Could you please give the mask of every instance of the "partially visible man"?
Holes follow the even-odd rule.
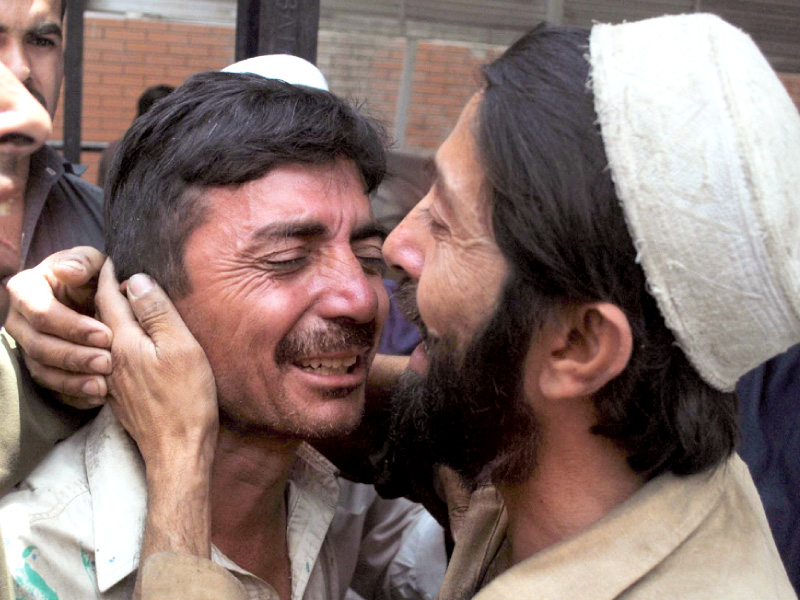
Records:
[[[49,388],[65,392],[70,396],[69,402],[81,406],[99,403],[107,391],[102,375],[110,371],[110,331],[92,320],[80,321],[77,329],[71,321],[65,330],[58,327],[59,319],[42,323],[36,319],[36,314],[53,297],[69,305],[69,299],[61,296],[63,284],[77,286],[93,275],[79,268],[49,268],[52,260],[39,268],[49,276],[54,291],[26,296],[24,302],[14,301],[5,327],[28,353],[24,361],[37,382]],[[24,201],[16,205],[9,217],[8,235],[21,245],[22,268],[29,269],[41,263],[56,252],[78,246],[103,247],[102,220],[102,191],[77,177],[82,171],[63,159],[55,150],[45,146],[21,162]],[[44,106],[52,119],[56,111],[63,75],[63,21],[67,0],[6,0],[0,4],[0,60]],[[9,287],[12,293],[30,277],[24,272]],[[72,337],[81,344],[75,346],[60,339]]]
[[[582,30],[542,27],[524,37],[484,70],[485,86],[466,106],[456,127],[436,156],[438,178],[429,194],[385,241],[386,261],[404,271],[416,295],[407,312],[423,326],[426,341],[411,358],[411,369],[395,400],[395,440],[456,469],[475,492],[439,597],[444,598],[795,598],[746,465],[734,454],[737,426],[734,387],[741,374],[800,340],[800,167],[794,158],[800,150],[800,118],[787,93],[749,37],[714,16],[690,15]]]
[[[359,423],[364,403],[364,386],[389,302],[382,284],[381,230],[371,213],[367,193],[379,183],[386,165],[382,134],[374,124],[332,94],[251,75],[208,73],[194,76],[135,123],[124,138],[112,168],[108,189],[106,232],[109,251],[121,276],[145,271],[166,288],[200,346],[157,368],[136,369],[116,390],[165,376],[168,381],[210,361],[173,399],[184,401],[180,412],[165,411],[145,424],[171,439],[189,433],[173,451],[204,472],[192,499],[169,494],[170,485],[192,483],[166,468],[161,444],[128,437],[122,424],[138,436],[138,412],[118,421],[107,406],[93,423],[58,446],[32,475],[3,500],[0,512],[9,563],[18,574],[17,589],[24,593],[44,584],[60,597],[128,598],[134,588],[145,518],[157,518],[161,505],[186,513],[201,505],[196,522],[207,537],[189,550],[214,560],[212,580],[233,572],[231,587],[255,597],[309,599],[345,598],[352,591],[365,598],[432,597],[445,570],[442,531],[422,508],[404,500],[379,500],[373,487],[341,481],[332,465],[305,441],[347,433]],[[169,584],[191,598],[207,592],[209,585],[190,563]],[[140,554],[182,545],[185,535],[150,528]],[[126,282],[130,299],[145,295],[153,280],[141,274]],[[198,418],[204,426],[183,429],[183,410]],[[114,364],[125,365],[135,357],[115,350]],[[441,558],[419,553],[424,544],[441,549]],[[219,430],[216,404],[195,400],[219,395]]]
[[[18,270],[20,263],[19,243],[5,234],[8,224],[13,229],[13,223],[7,223],[8,215],[13,214],[15,205],[21,204],[24,193],[24,179],[20,172],[25,162],[24,157],[34,151],[45,142],[51,128],[51,121],[44,109],[29,93],[13,74],[0,63],[0,273],[4,280]],[[9,425],[14,432],[12,436],[15,441],[18,424],[18,400],[15,374],[19,368],[8,345],[9,341],[3,337],[0,353],[0,443],[4,457]],[[11,600],[15,598],[6,567],[4,546],[0,544],[0,600]],[[4,322],[8,311],[9,297],[5,285],[0,285],[0,322]]]
[[[583,30],[541,27],[528,34],[485,70],[486,84],[465,108],[455,129],[436,156],[437,179],[430,192],[388,238],[383,252],[407,276],[408,316],[422,326],[426,342],[411,356],[411,371],[395,397],[394,436],[406,461],[417,468],[435,461],[452,466],[475,491],[440,595],[440,599],[611,598],[795,598],[749,473],[736,454],[736,382],[743,373],[800,340],[800,163],[800,118],[786,91],[750,39],[714,16],[691,15]],[[149,558],[146,573],[166,578],[183,557],[162,553]],[[164,304],[152,289],[152,304],[135,299],[137,318]],[[172,522],[161,512],[162,534],[188,522],[185,515]],[[201,544],[203,530],[189,526],[181,532]],[[155,398],[168,403],[170,394],[146,381]],[[185,461],[175,470],[184,477],[198,471]],[[150,410],[127,402],[119,411]],[[126,365],[113,375],[117,378],[136,365]],[[210,424],[188,418],[202,431]],[[146,440],[148,428],[139,428],[138,439]]]

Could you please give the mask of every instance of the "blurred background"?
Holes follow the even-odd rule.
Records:
[[[492,59],[523,32],[542,21],[587,27],[596,21],[618,22],[668,14],[699,11],[716,13],[751,34],[776,69],[795,100],[800,106],[800,0],[320,0],[317,4],[318,29],[316,62],[327,78],[333,92],[363,103],[367,110],[386,124],[400,153],[399,166],[412,180],[422,164],[414,158],[426,158],[446,137],[465,102],[477,87],[479,65]],[[80,162],[90,165],[84,179],[97,182],[97,164],[104,146],[122,135],[136,115],[138,98],[147,87],[159,84],[179,85],[187,76],[198,71],[217,70],[235,61],[237,11],[253,10],[259,0],[95,0],[70,0],[70,11],[82,10],[81,36],[68,28],[68,46],[82,45],[82,82],[68,84],[68,95],[80,88]],[[57,147],[63,138],[64,107],[60,107],[52,139]],[[296,9],[304,0],[273,0],[273,6]],[[424,183],[411,181],[410,186],[424,187]]]

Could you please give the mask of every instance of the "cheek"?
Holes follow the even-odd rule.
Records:
[[[454,334],[460,339],[470,338],[475,331],[493,312],[501,292],[506,271],[503,263],[481,252],[472,253],[456,252],[448,248],[439,249],[426,265],[427,269],[419,283],[418,296],[420,315],[435,335]]]

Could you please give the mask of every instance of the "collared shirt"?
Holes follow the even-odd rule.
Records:
[[[58,251],[82,245],[103,249],[103,218],[102,213],[103,193],[101,189],[82,180],[78,177],[86,168],[73,166],[52,148],[45,146],[32,155],[26,192],[23,221],[22,260],[23,268],[30,268],[37,265],[46,257]]]
[[[146,515],[146,489],[143,463],[135,445],[107,406],[94,421],[60,444],[20,486],[0,502],[0,521],[5,541],[6,558],[19,595],[51,597],[62,600],[91,598],[122,599],[132,595]],[[287,541],[291,564],[293,600],[344,599],[350,588],[365,598],[432,598],[438,589],[445,563],[442,531],[422,508],[404,500],[381,500],[372,487],[338,480],[332,465],[308,445],[303,444],[289,476]],[[228,559],[218,548],[212,548],[212,560],[234,577],[247,598],[278,599],[273,587]],[[419,551],[425,544],[441,552]]]
[[[507,517],[496,493],[485,490],[475,506],[471,505],[439,596],[443,600],[524,600],[528,599],[599,600],[706,599],[779,600],[796,598],[776,549],[756,490],[745,464],[736,455],[712,472],[682,478],[667,473],[654,479],[589,528],[512,566],[509,544],[505,536]]]

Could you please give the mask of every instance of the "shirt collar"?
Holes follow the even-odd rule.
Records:
[[[58,152],[45,145],[31,155],[28,179],[25,196],[25,200],[22,232],[21,265],[25,265],[36,225],[52,188],[58,180],[66,172],[68,164]]]
[[[99,591],[103,593],[136,570],[147,514],[147,495],[144,463],[134,442],[107,405],[101,411],[92,425],[86,444],[86,468],[93,508],[96,571]],[[338,503],[339,487],[336,468],[318,452],[306,443],[301,443],[289,475],[287,537],[292,571],[293,597],[301,598],[321,549]],[[246,574],[214,547],[212,553],[214,561],[241,574]]]
[[[585,531],[553,546],[512,567],[486,586],[474,599],[479,600],[509,596],[508,584],[513,589],[522,581],[542,597],[580,597],[581,593],[572,589],[573,584],[579,588],[587,581],[593,581],[593,598],[615,598],[659,564],[695,531],[719,502],[730,471],[740,468],[741,460],[735,457],[710,472],[686,477],[665,474],[653,479],[631,497]],[[604,577],[597,577],[597,573],[604,573]]]

